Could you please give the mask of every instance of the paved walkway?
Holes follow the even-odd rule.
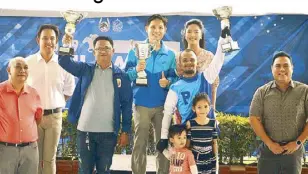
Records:
[[[111,165],[111,170],[116,171],[131,171],[131,155],[124,155],[114,154],[113,158],[112,167]],[[146,171],[148,172],[152,172],[156,171],[156,157],[154,156],[147,156],[147,166]]]

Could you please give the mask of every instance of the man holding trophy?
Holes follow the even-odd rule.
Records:
[[[131,130],[132,104],[132,94],[131,83],[126,74],[112,63],[112,57],[114,53],[114,49],[113,40],[106,36],[100,36],[95,39],[93,43],[94,49],[93,54],[95,57],[96,63],[91,63],[75,62],[73,59],[72,51],[70,46],[73,38],[73,32],[68,31],[75,31],[74,25],[66,25],[71,29],[67,29],[62,41],[64,46],[59,49],[59,64],[70,73],[79,78],[77,85],[72,97],[72,101],[69,108],[68,117],[69,122],[73,123],[77,123],[77,148],[79,160],[79,164],[80,173],[87,174],[92,174],[95,166],[97,173],[110,173],[110,168],[115,147],[117,143],[117,138],[119,146],[124,146],[129,143],[128,134]],[[79,13],[75,12],[67,18],[79,19]],[[122,127],[121,132],[118,140],[118,133]]]
[[[164,115],[162,125],[161,135],[161,139],[157,145],[157,150],[163,152],[168,146],[168,137],[169,129],[171,122],[175,109],[178,109],[179,113],[181,117],[181,124],[186,124],[187,121],[194,118],[195,114],[192,109],[192,105],[194,97],[198,94],[203,92],[210,95],[212,92],[211,84],[215,81],[222,67],[224,61],[225,53],[233,51],[239,49],[232,43],[233,41],[230,35],[230,26],[229,22],[227,18],[223,18],[224,22],[221,22],[222,26],[221,34],[218,43],[217,49],[214,57],[208,67],[201,72],[197,73],[197,57],[195,52],[191,49],[186,49],[180,53],[179,62],[183,68],[183,77],[175,83],[170,86],[164,107]],[[206,165],[209,165],[207,160],[201,161],[203,162],[198,161],[197,168],[198,166],[198,172],[204,173],[208,173],[210,171],[202,171]],[[219,15],[227,16],[226,13],[229,14],[228,8],[220,8],[213,10]],[[216,119],[213,110],[211,109],[208,116],[212,119]],[[168,76],[173,76],[176,74],[172,71],[164,73]],[[218,162],[217,167],[213,168],[211,173],[218,173]],[[214,156],[211,160],[217,161],[217,156]],[[224,25],[226,21],[228,25]],[[195,159],[197,158],[195,155]]]
[[[134,122],[135,128],[134,146],[132,154],[132,172],[135,174],[146,174],[146,169],[147,143],[148,142],[150,125],[151,123],[155,130],[155,136],[156,142],[159,140],[161,131],[161,126],[163,115],[163,108],[169,86],[172,82],[173,78],[165,78],[162,72],[176,67],[175,62],[175,54],[166,46],[162,40],[166,32],[167,18],[157,14],[149,17],[145,26],[145,29],[148,35],[148,39],[144,43],[138,44],[135,49],[130,50],[126,59],[126,65],[125,69],[131,81],[133,81],[134,107],[133,106],[134,114]],[[169,173],[169,163],[167,158],[165,158],[163,154],[159,153],[158,154],[156,163],[157,173],[161,174],[165,174]]]

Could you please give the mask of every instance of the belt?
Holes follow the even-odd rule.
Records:
[[[44,111],[44,115],[43,113],[44,117],[46,115],[48,115],[61,112],[62,110],[62,109],[60,106],[59,108],[51,109],[45,109]]]
[[[12,143],[0,142],[0,144],[7,146],[23,147],[30,145],[32,142],[25,143],[21,143],[17,144]]]
[[[283,146],[289,143],[290,142],[276,142],[281,146]]]

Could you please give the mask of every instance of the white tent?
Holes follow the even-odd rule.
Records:
[[[22,16],[61,17],[59,12],[68,10],[83,11],[88,12],[88,17],[119,16],[133,16],[148,15],[156,13],[167,15],[212,15],[212,9],[222,6],[233,6],[233,16],[240,16],[262,15],[273,14],[308,14],[307,1],[305,0],[279,0],[281,1],[271,0],[0,0],[1,7],[0,8],[0,16]],[[101,3],[95,3],[95,1],[99,2],[102,1]]]

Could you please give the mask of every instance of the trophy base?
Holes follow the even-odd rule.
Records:
[[[72,55],[70,56],[74,55],[74,49],[72,48],[63,47],[59,47],[59,51],[58,54],[61,55]]]
[[[230,42],[223,44],[222,45],[222,52],[225,53],[229,53],[233,51],[239,50],[240,49],[237,42],[235,41],[230,41]]]
[[[136,81],[136,85],[139,86],[148,86],[147,79],[145,78],[146,79],[141,78],[137,78]]]

